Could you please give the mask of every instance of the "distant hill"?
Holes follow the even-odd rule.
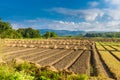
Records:
[[[62,30],[58,30],[46,29],[39,29],[41,34],[43,34],[48,31],[53,32],[54,32],[60,36],[76,36],[81,34],[85,34],[85,31],[74,31]]]
[[[102,32],[89,32],[84,35],[84,37],[98,37],[111,38],[120,38],[120,32],[104,32],[100,31]]]

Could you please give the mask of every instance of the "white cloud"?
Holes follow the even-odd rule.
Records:
[[[75,31],[78,30],[93,31],[116,31],[120,30],[120,21],[116,21],[102,22],[96,22],[98,21],[94,22],[77,22],[79,23],[71,22],[59,21],[55,21],[55,23],[52,23],[47,26],[50,26],[48,27],[52,29],[63,30],[72,30],[70,31],[75,30]]]
[[[106,3],[116,5],[120,4],[120,0],[105,0]]]
[[[108,15],[114,19],[115,20],[120,20],[120,9],[116,9],[118,10],[108,10]]]
[[[74,19],[72,20],[65,21],[61,20],[57,20],[43,19],[39,18],[31,20],[26,20],[19,22],[11,22],[13,27],[14,28],[27,27],[31,27],[37,29],[50,29],[65,30],[69,30],[74,31],[78,30],[93,31],[120,31],[120,9],[118,4],[120,4],[120,0],[104,0],[107,5],[107,2],[110,7],[106,8],[99,9],[99,8],[84,9],[84,10],[79,9],[75,9],[59,8],[53,8],[48,11],[53,12],[61,14],[68,18],[69,17]],[[95,4],[95,2],[91,2],[90,5],[93,7],[97,7],[95,6],[100,5],[96,2]],[[80,22],[76,22],[75,23],[74,18],[78,20],[82,20]],[[112,8],[112,6],[116,6],[116,8]]]
[[[99,2],[93,1],[95,2],[91,2],[87,3],[92,7],[95,7],[99,5]]]
[[[118,9],[120,8],[120,0],[104,0],[104,1],[106,4],[107,5],[111,8]]]
[[[117,9],[106,8],[102,9],[96,9],[98,8],[94,9],[96,8],[92,9],[83,9],[85,10],[78,9],[74,9],[60,8],[55,8],[53,9],[52,10],[52,11],[62,14],[66,16],[75,17],[76,18],[77,17],[79,19],[83,19],[88,22],[90,21],[103,20],[101,19],[108,20],[110,18],[112,20],[120,20],[120,9],[117,8]]]
[[[119,31],[120,29],[120,21],[116,21],[112,20],[114,21],[102,22],[97,21],[91,22],[78,22],[70,21],[72,22],[67,21],[57,20],[46,20],[48,19],[41,20],[36,19],[32,21],[36,21],[34,22],[29,22],[29,20],[25,20],[24,22],[16,22],[18,23],[13,22],[12,25],[14,29],[19,28],[23,27],[23,28],[27,27],[31,27],[37,29],[49,29],[64,30],[77,31],[77,30],[92,31]],[[22,24],[25,23],[27,24]]]
[[[81,18],[83,18],[87,21],[92,21],[96,20],[96,19],[98,16],[101,17],[105,14],[99,9],[91,9],[81,10],[77,9],[79,10],[74,9],[60,8],[54,8],[50,10],[64,15],[69,16]]]

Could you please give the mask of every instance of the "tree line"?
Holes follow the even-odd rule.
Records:
[[[120,32],[105,32],[101,33],[87,33],[83,36],[86,37],[97,37],[110,38],[120,38]]]
[[[56,33],[52,32],[47,32],[44,34],[42,36],[39,30],[37,30],[30,28],[19,28],[16,30],[12,28],[11,24],[7,22],[2,22],[4,21],[0,20],[0,38],[13,38],[11,39],[18,38],[46,38],[57,37],[58,35]]]

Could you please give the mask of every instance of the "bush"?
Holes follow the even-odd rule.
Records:
[[[51,71],[45,70],[43,71],[41,71],[40,76],[40,80],[42,77],[42,80],[45,80],[43,79],[48,80],[59,80],[60,78],[60,77],[59,73]]]
[[[72,75],[68,76],[68,80],[88,80],[88,76],[84,74],[82,75]]]
[[[28,62],[23,62],[25,63],[18,64],[18,65],[13,63],[6,65],[1,65],[0,68],[0,80],[87,80],[88,77],[85,75],[70,74],[66,73],[63,71],[56,72],[49,70],[45,67],[43,68],[39,68],[35,67],[35,65]]]
[[[34,77],[28,74],[27,74],[23,71],[18,72],[13,69],[15,68],[11,68],[6,66],[1,66],[0,69],[0,80],[34,80]]]

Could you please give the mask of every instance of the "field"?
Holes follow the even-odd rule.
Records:
[[[101,80],[109,80],[111,79],[116,80],[120,80],[120,43],[118,39],[118,41],[112,40],[108,40],[110,42],[107,42],[107,40],[96,40],[92,39],[93,40],[85,39],[56,39],[38,40],[25,40],[5,39],[4,42],[4,46],[1,48],[2,58],[4,61],[9,62],[13,60],[11,59],[17,58],[22,59],[28,61],[34,62],[39,64],[42,66],[50,65],[55,67],[56,69],[61,70],[65,69],[66,70],[73,71],[74,73],[81,74],[85,74],[89,76],[90,78],[90,79],[94,80],[98,78]]]

